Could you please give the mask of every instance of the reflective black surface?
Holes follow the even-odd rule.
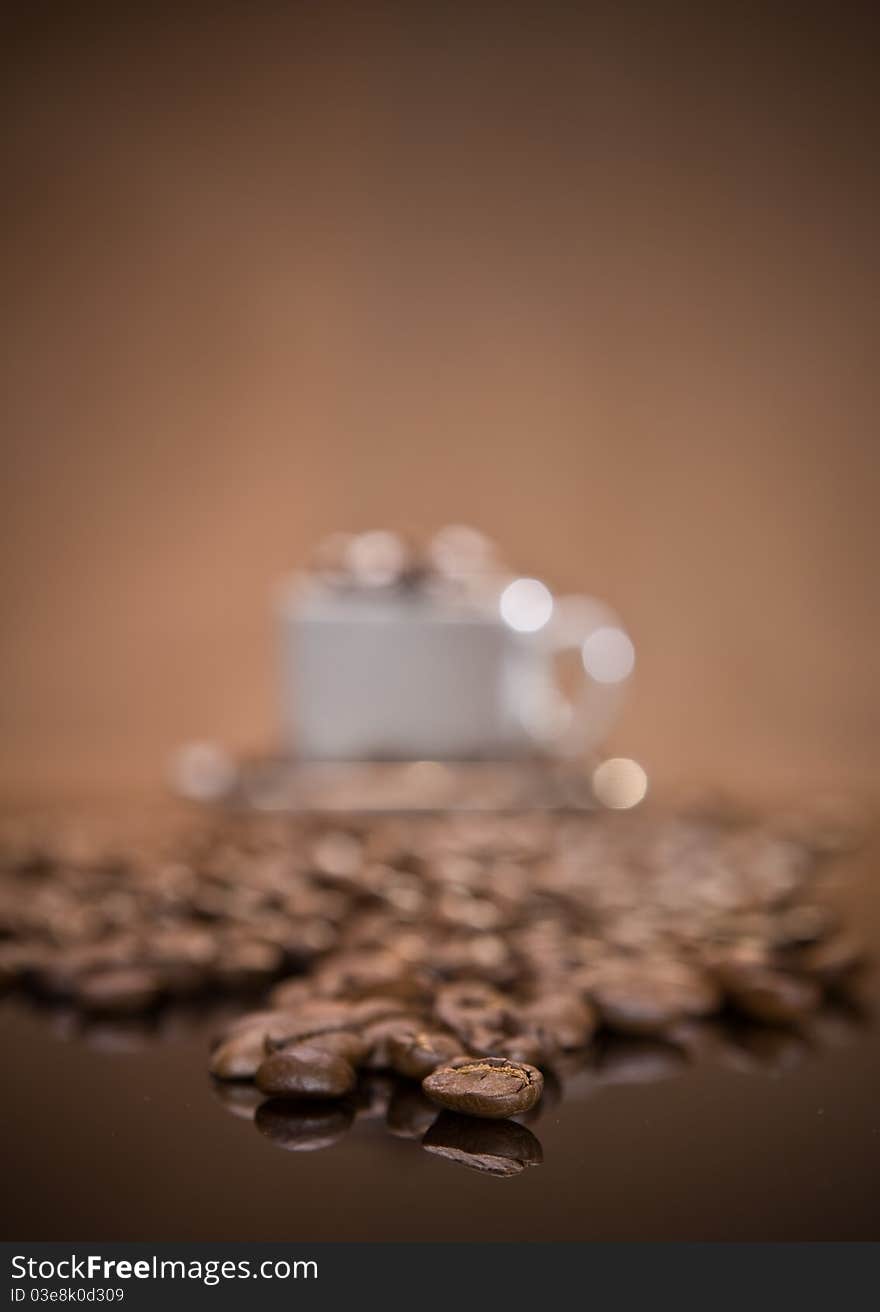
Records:
[[[254,1125],[252,1094],[218,1089],[205,1072],[205,1044],[217,1018],[171,1013],[145,1033],[135,1025],[104,1025],[84,1032],[59,1012],[36,1009],[10,996],[0,1008],[2,1046],[3,1238],[31,1239],[515,1240],[666,1239],[880,1239],[880,1036],[872,1012],[878,984],[871,974],[860,987],[861,1005],[829,1009],[799,1039],[763,1029],[714,1032],[688,1056],[656,1045],[606,1047],[582,1069],[565,1072],[560,1100],[547,1096],[541,1115],[527,1123],[541,1150],[514,1131],[481,1148],[478,1126],[432,1136],[448,1152],[426,1151],[420,1143],[425,1110],[396,1098],[388,1127],[389,1083],[379,1078],[347,1111],[313,1115],[311,1124],[264,1109]],[[871,853],[862,855],[844,894],[845,909],[878,948],[880,914]],[[512,1172],[466,1169],[461,1157],[498,1157],[508,1139],[530,1168]]]

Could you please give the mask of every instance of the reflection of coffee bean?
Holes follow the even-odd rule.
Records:
[[[353,1106],[355,1117],[359,1120],[380,1120],[385,1118],[396,1087],[396,1080],[385,1072],[371,1071],[361,1075],[355,1090],[347,1101]]]
[[[344,1058],[315,1046],[303,1044],[277,1051],[265,1058],[257,1069],[255,1077],[257,1087],[269,1097],[328,1099],[343,1097],[354,1089],[356,1081],[354,1069]]]
[[[670,1043],[644,1038],[611,1037],[599,1047],[593,1068],[595,1080],[601,1085],[642,1084],[665,1080],[681,1074],[688,1064],[684,1053]]]
[[[761,1073],[780,1075],[800,1065],[809,1053],[809,1046],[801,1036],[783,1028],[744,1024],[730,1028],[721,1058],[731,1068],[748,1073]]]
[[[290,1151],[316,1151],[333,1145],[344,1135],[351,1125],[353,1115],[352,1108],[341,1102],[299,1104],[285,1100],[271,1099],[257,1107],[254,1120],[257,1129],[278,1146]]]
[[[544,1087],[541,1072],[529,1065],[488,1057],[477,1060],[461,1059],[437,1070],[423,1080],[422,1087],[429,1098],[442,1107],[472,1115],[494,1118],[508,1117],[530,1110],[539,1100]]]
[[[423,1139],[423,1147],[429,1152],[483,1173],[504,1177],[520,1174],[527,1167],[540,1165],[544,1159],[540,1142],[526,1126],[505,1119],[489,1121],[446,1111],[442,1113],[427,1131]]]
[[[408,1139],[420,1139],[437,1117],[438,1113],[437,1107],[426,1097],[419,1086],[405,1081],[400,1081],[395,1086],[388,1107],[386,1118],[386,1125],[390,1133],[396,1137]]]
[[[227,1111],[237,1117],[248,1120],[253,1120],[257,1109],[265,1100],[265,1096],[253,1084],[244,1083],[216,1082],[213,1086],[215,1095]]]

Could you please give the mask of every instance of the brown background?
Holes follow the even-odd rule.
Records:
[[[639,648],[638,686],[612,746],[643,761],[655,781],[876,781],[877,557],[876,28],[868,6],[379,4],[353,3],[180,6],[22,6],[4,17],[7,421],[3,446],[0,690],[0,782],[7,793],[149,784],[178,740],[210,735],[242,750],[267,746],[274,731],[269,585],[329,529],[383,525],[432,529],[451,519],[474,522],[498,538],[516,563],[561,587],[597,590],[626,616]]]

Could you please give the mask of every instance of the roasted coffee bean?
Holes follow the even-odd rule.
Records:
[[[85,1010],[107,1014],[136,1014],[146,1010],[157,1002],[161,993],[161,986],[154,972],[136,967],[110,969],[93,975],[88,975],[80,982],[76,991],[77,1001]]]
[[[542,1063],[549,1063],[557,1058],[560,1049],[546,1031],[535,1030],[516,1033],[499,1039],[485,1049],[477,1048],[477,1055],[486,1055],[505,1058],[515,1063],[523,1063],[540,1067]]]
[[[262,1061],[255,1074],[256,1085],[266,1096],[305,1099],[330,1099],[343,1097],[355,1088],[356,1078],[354,1068],[342,1057],[316,1046],[303,1043],[273,1053]]]
[[[272,1010],[255,1011],[247,1012],[233,1017],[225,1022],[212,1037],[211,1044],[212,1049],[218,1047],[228,1039],[249,1031],[258,1031],[262,1037],[268,1032],[271,1026],[279,1021],[279,1017],[286,1017],[288,1013],[282,1013]]]
[[[331,1003],[328,1007],[320,1006],[312,1008],[304,1005],[295,1013],[278,1013],[263,1027],[267,1051],[288,1046],[295,1042],[307,1039],[314,1035],[350,1030],[356,1026],[347,1008]]]
[[[374,1021],[363,1028],[362,1036],[367,1045],[367,1055],[363,1064],[370,1069],[378,1070],[390,1068],[392,1064],[392,1045],[405,1043],[419,1032],[421,1025],[417,1017],[395,1016],[386,1019]]]
[[[720,1005],[719,988],[704,973],[683,963],[667,959],[632,961],[622,960],[610,962],[599,970],[590,988],[592,999],[604,1024],[616,1032],[637,1037],[661,1034],[684,1017],[708,1015]]]
[[[283,963],[284,953],[277,945],[258,940],[246,940],[221,948],[213,967],[213,977],[221,987],[231,990],[245,991],[263,983],[277,973]]]
[[[477,1060],[462,1059],[439,1068],[423,1080],[422,1087],[427,1096],[437,1104],[450,1110],[478,1116],[493,1118],[509,1117],[530,1110],[540,1099],[543,1088],[543,1078],[540,1071],[530,1065],[511,1062],[505,1059],[488,1057]]]
[[[308,1036],[304,1041],[309,1046],[342,1058],[355,1068],[365,1064],[370,1048],[369,1040],[361,1034],[348,1030],[332,1030]]]
[[[387,1041],[389,1065],[399,1074],[410,1079],[422,1080],[439,1066],[462,1054],[460,1041],[449,1033],[435,1030],[427,1030],[407,1031],[401,1033],[394,1031]]]
[[[508,1018],[508,1008],[504,995],[492,986],[479,981],[469,980],[444,985],[438,990],[434,999],[434,1015],[442,1024],[459,1033],[479,1027],[503,1032]]]
[[[840,932],[822,941],[809,945],[799,952],[795,960],[796,967],[826,985],[832,985],[857,969],[865,962],[865,952],[863,944],[851,933]]]
[[[289,1151],[305,1152],[324,1149],[339,1141],[350,1128],[353,1118],[353,1109],[341,1102],[310,1102],[303,1104],[274,1098],[262,1103],[256,1110],[254,1121],[257,1130],[279,1147]]]
[[[814,983],[806,979],[760,967],[730,962],[718,968],[718,979],[730,1003],[743,1014],[764,1024],[785,1025],[796,1023],[817,1009],[821,999],[820,991]]]
[[[422,1143],[428,1152],[483,1173],[501,1177],[508,1177],[520,1174],[525,1168],[540,1165],[544,1159],[540,1143],[533,1133],[523,1125],[505,1119],[490,1121],[446,1111],[442,1113],[425,1133]]]
[[[210,1073],[220,1080],[249,1080],[254,1078],[258,1069],[265,1059],[265,1055],[262,1028],[242,1029],[225,1039],[213,1049],[209,1063]]]
[[[78,1015],[107,1017],[100,1025],[73,1023],[73,1035],[112,1048],[157,1040],[166,1030],[155,1022],[173,999],[273,986],[268,1009],[225,1022],[212,1052],[211,1067],[223,1080],[250,1080],[267,1059],[310,1047],[313,1061],[341,1062],[345,1070],[390,1065],[411,1079],[432,1079],[439,1068],[496,1063],[557,1072],[567,1088],[657,1077],[689,1059],[720,1060],[727,1039],[713,1035],[705,1017],[759,1016],[813,1035],[821,1028],[810,1007],[852,991],[861,954],[822,902],[821,876],[842,839],[834,807],[824,835],[725,808],[622,816],[515,813],[504,770],[489,765],[475,770],[467,806],[498,807],[505,796],[505,815],[474,812],[351,819],[206,810],[130,831],[79,817],[0,826],[0,984],[64,999]],[[392,1084],[361,1078],[346,1104],[360,1115],[384,1115]],[[242,778],[243,796],[284,805],[267,770],[265,780]],[[559,797],[559,781],[542,767],[529,784],[529,799]],[[778,1033],[747,1042],[783,1053],[803,1049]],[[611,1032],[641,1038],[635,1050],[608,1044]],[[277,982],[282,970],[296,965],[310,972]],[[415,793],[421,772],[400,768]],[[147,1016],[147,1027],[106,1021]],[[439,767],[446,789],[455,773]],[[739,1043],[739,1060],[753,1059]]]
[[[414,999],[422,996],[424,991],[408,963],[390,951],[378,949],[371,951],[339,953],[318,965],[314,977],[317,988],[339,997],[356,999],[379,995],[386,997],[395,996],[401,999]]]
[[[564,1050],[575,1049],[585,1046],[589,1041],[597,1025],[597,1018],[594,1008],[579,996],[562,992],[544,994],[517,1011],[516,1020],[522,1022],[527,1033],[529,1029],[548,1034],[555,1045]]]
[[[785,948],[816,943],[829,937],[839,925],[838,918],[831,908],[818,904],[804,904],[785,908],[773,919],[768,927],[768,935],[776,948]]]
[[[315,991],[314,984],[308,979],[298,975],[292,978],[282,980],[271,989],[268,996],[270,1005],[278,1010],[294,1013],[302,1002],[310,1001],[314,996]]]

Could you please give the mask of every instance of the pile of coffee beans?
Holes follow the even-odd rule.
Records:
[[[179,999],[260,994],[260,1006],[222,1026],[210,1055],[210,1072],[268,1136],[303,1143],[336,1137],[356,1113],[365,1081],[392,1077],[399,1086],[388,1120],[413,1118],[429,1149],[460,1161],[473,1155],[506,1173],[541,1159],[512,1118],[535,1114],[543,1094],[572,1062],[627,1041],[646,1063],[693,1051],[714,1034],[719,1015],[741,1026],[756,1024],[796,1039],[853,978],[865,954],[820,893],[825,874],[856,837],[845,813],[792,813],[758,821],[729,810],[576,814],[453,814],[413,816],[287,816],[179,809],[133,826],[96,824],[93,818],[7,820],[0,832],[0,983],[58,999],[92,1017],[139,1017]],[[474,1117],[508,1127],[474,1152]]]

